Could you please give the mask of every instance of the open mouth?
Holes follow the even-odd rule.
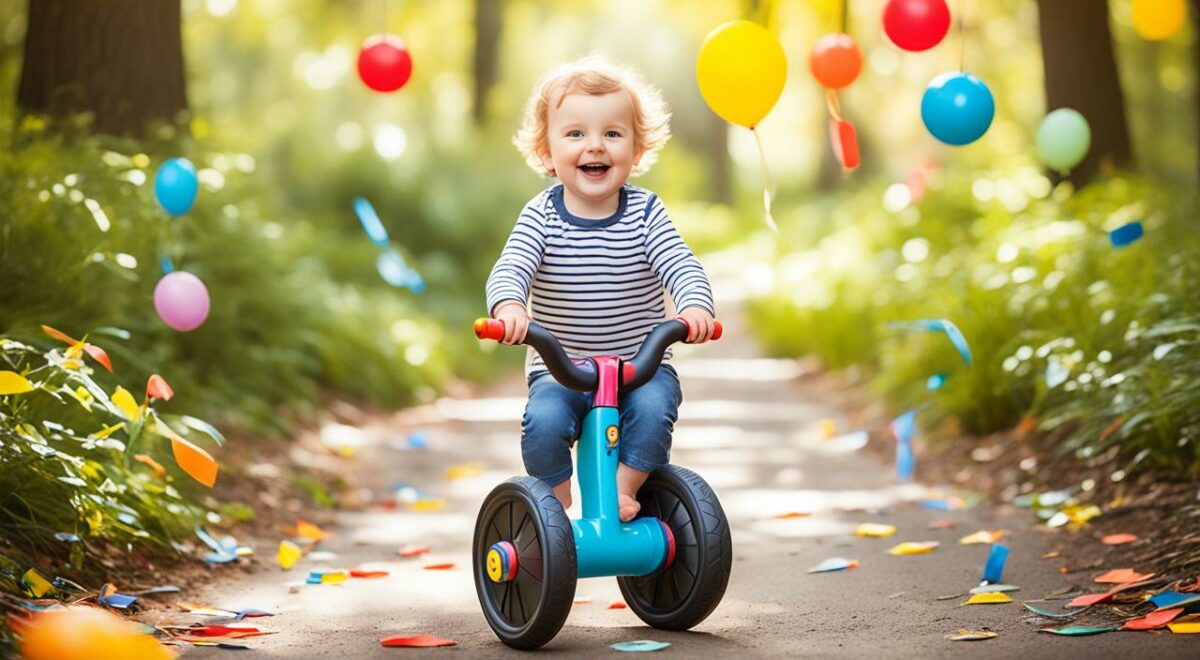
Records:
[[[593,178],[597,179],[602,178],[606,175],[611,166],[597,163],[582,165],[579,169],[583,174],[589,178]]]

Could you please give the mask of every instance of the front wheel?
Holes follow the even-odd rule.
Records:
[[[550,641],[563,626],[573,602],[577,578],[576,553],[572,526],[550,486],[533,477],[514,477],[496,487],[483,502],[475,527],[473,545],[473,573],[478,596],[486,619],[498,638],[511,647],[528,650],[536,649]]]
[[[651,475],[638,493],[642,515],[655,517],[665,522],[671,530],[676,543],[676,554],[670,566],[649,575],[618,577],[619,587],[629,607],[648,625],[665,630],[688,630],[703,621],[718,606],[727,586],[732,564],[732,545],[729,525],[716,495],[699,475],[678,466],[669,465]]]

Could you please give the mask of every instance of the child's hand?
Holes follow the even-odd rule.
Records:
[[[497,306],[493,313],[494,318],[503,321],[505,328],[505,336],[500,342],[509,345],[522,343],[526,336],[530,320],[525,306],[515,301],[506,301]]]
[[[705,310],[699,307],[687,307],[675,317],[686,321],[689,329],[688,343],[703,344],[715,333],[715,318]]]

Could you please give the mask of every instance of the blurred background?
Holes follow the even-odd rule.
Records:
[[[633,182],[658,192],[686,240],[741,298],[717,303],[746,306],[752,333],[771,356],[812,356],[847,373],[894,412],[923,405],[931,439],[977,437],[1019,426],[1049,450],[1084,461],[1104,456],[1116,481],[1147,466],[1184,479],[1200,470],[1200,240],[1197,236],[1197,11],[1169,38],[1152,41],[1135,31],[1131,0],[964,0],[950,3],[955,22],[943,43],[921,54],[898,50],[880,29],[884,0],[713,1],[325,0],[32,0],[0,3],[0,326],[7,367],[18,372],[64,347],[41,332],[42,323],[106,348],[118,370],[90,374],[105,392],[122,383],[138,398],[147,375],[161,373],[180,395],[170,410],[208,420],[241,443],[284,436],[312,420],[331,397],[388,408],[433,400],[452,378],[481,381],[518,370],[519,352],[489,350],[470,335],[469,321],[484,314],[483,283],[523,204],[551,182],[532,173],[511,143],[533,83],[554,65],[597,51],[642,70],[671,106],[673,135],[652,171]],[[176,511],[154,511],[164,494],[93,434],[111,413],[92,405],[68,407],[49,396],[1,405],[0,501],[8,515],[4,533],[54,553],[52,530],[83,525],[105,539],[165,544],[204,511],[175,490]],[[752,132],[714,116],[697,91],[694,62],[702,40],[716,25],[742,17],[766,25],[780,38],[790,66],[783,96],[758,129],[775,186],[776,235],[762,222],[762,170]],[[996,119],[984,138],[962,149],[941,145],[921,125],[920,98],[934,75],[961,68],[984,79],[996,100]],[[863,54],[863,72],[840,96],[842,113],[857,126],[863,166],[844,173],[829,149],[825,92],[808,71],[808,55],[819,36],[841,29],[842,20]],[[203,327],[183,334],[162,325],[150,303],[164,256],[208,285],[213,307]],[[1068,177],[1047,171],[1035,151],[1035,131],[1048,111],[1068,104],[1082,111],[1093,127],[1092,152]],[[386,31],[402,38],[414,61],[413,77],[398,93],[376,94],[358,80],[355,61],[364,39]],[[351,205],[356,196],[371,200],[402,259],[424,279],[424,290],[392,286],[376,270],[379,249],[366,238]],[[194,209],[172,220],[154,200],[154,171],[173,156],[195,163],[201,188]],[[891,321],[950,319],[963,331],[975,358],[965,365],[945,337],[889,326]],[[1146,238],[1117,250],[1107,232],[1132,221],[1144,223]],[[63,456],[33,465],[22,443],[51,447]],[[121,494],[102,494],[105,479],[126,485]]]

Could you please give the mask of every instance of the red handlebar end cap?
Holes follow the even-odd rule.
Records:
[[[623,384],[632,382],[636,374],[636,367],[630,362],[622,362],[621,367],[622,371],[621,376],[621,383]]]
[[[492,339],[498,341],[504,339],[505,330],[503,321],[497,319],[479,318],[473,323],[475,335],[480,339]]]
[[[718,340],[722,337],[723,333],[723,325],[718,321],[714,321],[714,331],[709,340]]]

